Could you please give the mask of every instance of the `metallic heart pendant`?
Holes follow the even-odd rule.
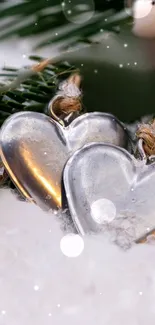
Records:
[[[63,178],[67,202],[70,213],[78,232],[82,234],[102,232],[109,233],[116,237],[128,238],[129,242],[137,241],[141,238],[155,229],[155,163],[146,166],[145,161],[137,161],[130,153],[123,149],[109,144],[94,143],[85,146],[72,155],[65,166]]]
[[[68,127],[64,127],[49,117],[43,114],[32,112],[20,112],[7,119],[2,127],[0,137],[0,153],[2,161],[7,172],[16,186],[25,197],[39,205],[42,209],[59,208],[62,206],[62,195],[61,191],[62,173],[66,162],[71,155],[78,149],[88,143],[95,142],[101,142],[110,143],[125,148],[129,148],[129,138],[127,132],[119,121],[113,115],[95,112],[82,115],[73,121]]]

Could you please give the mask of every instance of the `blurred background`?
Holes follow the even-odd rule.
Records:
[[[129,0],[125,2],[121,0],[40,0],[36,1],[28,0],[11,0],[7,1],[0,1],[0,67],[1,71],[0,80],[1,84],[5,83],[17,76],[17,70],[33,63],[43,58],[51,58],[60,57],[60,61],[64,62],[65,66],[57,66],[58,71],[52,66],[44,72],[44,83],[40,79],[30,80],[20,88],[13,92],[2,94],[0,103],[1,123],[8,116],[16,111],[27,109],[42,111],[47,104],[57,85],[59,70],[62,74],[65,69],[79,68],[83,78],[82,88],[84,108],[88,111],[104,111],[113,113],[121,120],[129,123],[141,118],[142,116],[154,113],[154,90],[155,86],[154,67],[154,40],[137,36],[133,31],[133,2]],[[136,0],[141,2],[145,0]]]
[[[1,49],[3,45],[5,50],[1,50],[1,61],[2,59],[4,64],[8,57],[13,64],[19,64],[20,55],[24,56],[25,61],[31,52],[39,53],[48,55],[57,53],[58,49],[62,48],[66,50],[70,47],[78,46],[84,43],[89,43],[92,41],[101,41],[104,33],[102,29],[118,31],[118,25],[115,30],[115,26],[119,23],[124,23],[130,16],[126,14],[119,15],[115,15],[124,9],[124,4],[122,0],[83,0],[50,0],[28,1],[8,0],[10,1],[1,1],[0,22],[0,39]],[[12,59],[8,54],[9,45],[12,52]],[[106,20],[110,18],[109,22]]]

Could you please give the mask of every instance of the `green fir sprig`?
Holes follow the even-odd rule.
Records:
[[[67,63],[58,63],[54,65],[49,64],[42,72],[33,73],[26,79],[27,71],[31,71],[31,67],[25,69],[25,78],[19,85],[17,82],[17,88],[13,86],[15,81],[20,75],[20,71],[16,69],[5,67],[0,75],[0,77],[3,77],[3,84],[1,81],[0,90],[0,126],[4,121],[4,120],[12,114],[17,112],[24,111],[28,111],[45,112],[46,114],[48,104],[51,99],[55,94],[59,83],[63,80],[69,77],[70,74],[76,71],[75,67],[71,66]],[[33,56],[29,58],[33,61],[38,62],[43,61],[43,58]],[[24,70],[22,70],[22,78],[24,74]]]

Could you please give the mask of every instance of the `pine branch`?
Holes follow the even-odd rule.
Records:
[[[5,6],[1,6],[0,15],[0,23],[2,27],[0,33],[0,41],[8,38],[17,35],[23,39],[25,37],[35,37],[36,41],[35,40],[34,50],[50,44],[57,44],[66,42],[68,46],[74,42],[78,42],[82,39],[83,41],[88,39],[97,34],[102,30],[107,30],[119,32],[116,30],[116,26],[120,26],[125,23],[126,24],[132,21],[132,20],[124,9],[124,1],[120,0],[95,0],[95,8],[91,7],[89,8],[92,13],[92,17],[88,20],[82,19],[82,15],[89,9],[87,8],[77,12],[81,15],[77,16],[76,10],[69,18],[69,14],[65,14],[69,11],[70,6],[67,0],[61,1],[54,0],[50,1],[44,0],[39,0],[36,2],[30,0],[28,1],[24,1],[15,5]],[[93,4],[93,1],[89,2]],[[74,20],[77,23],[73,23]]]
[[[21,83],[17,83],[17,87],[12,88],[5,85],[7,84],[1,83],[1,88],[3,90],[0,95],[0,126],[4,121],[4,120],[12,114],[16,112],[27,110],[26,111],[46,112],[48,103],[54,95],[56,91],[58,84],[63,80],[69,77],[69,75],[78,70],[71,66],[67,63],[58,63],[54,65],[50,64],[41,72],[32,73],[32,70],[28,70],[27,78],[23,79]],[[0,75],[0,77],[5,77],[7,83],[15,85],[14,81],[15,81],[18,75],[18,70],[7,67],[5,67]],[[43,58],[37,57],[30,57],[31,60],[37,62],[37,63],[43,60]],[[4,91],[4,90],[8,88],[10,90]]]

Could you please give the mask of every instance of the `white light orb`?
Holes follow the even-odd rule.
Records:
[[[133,6],[133,15],[134,21],[133,32],[136,36],[150,39],[151,38],[155,38],[155,6],[153,1],[149,0],[136,0]]]
[[[99,224],[103,224],[112,222],[115,219],[116,215],[116,208],[112,201],[109,200],[105,198],[97,200],[91,205],[91,215],[94,221]]]
[[[75,258],[73,257],[78,257],[82,252],[84,248],[84,242],[83,238],[79,235],[78,234],[74,234],[70,233],[72,234],[68,234],[63,237],[60,242],[60,248],[62,252],[65,256]]]

